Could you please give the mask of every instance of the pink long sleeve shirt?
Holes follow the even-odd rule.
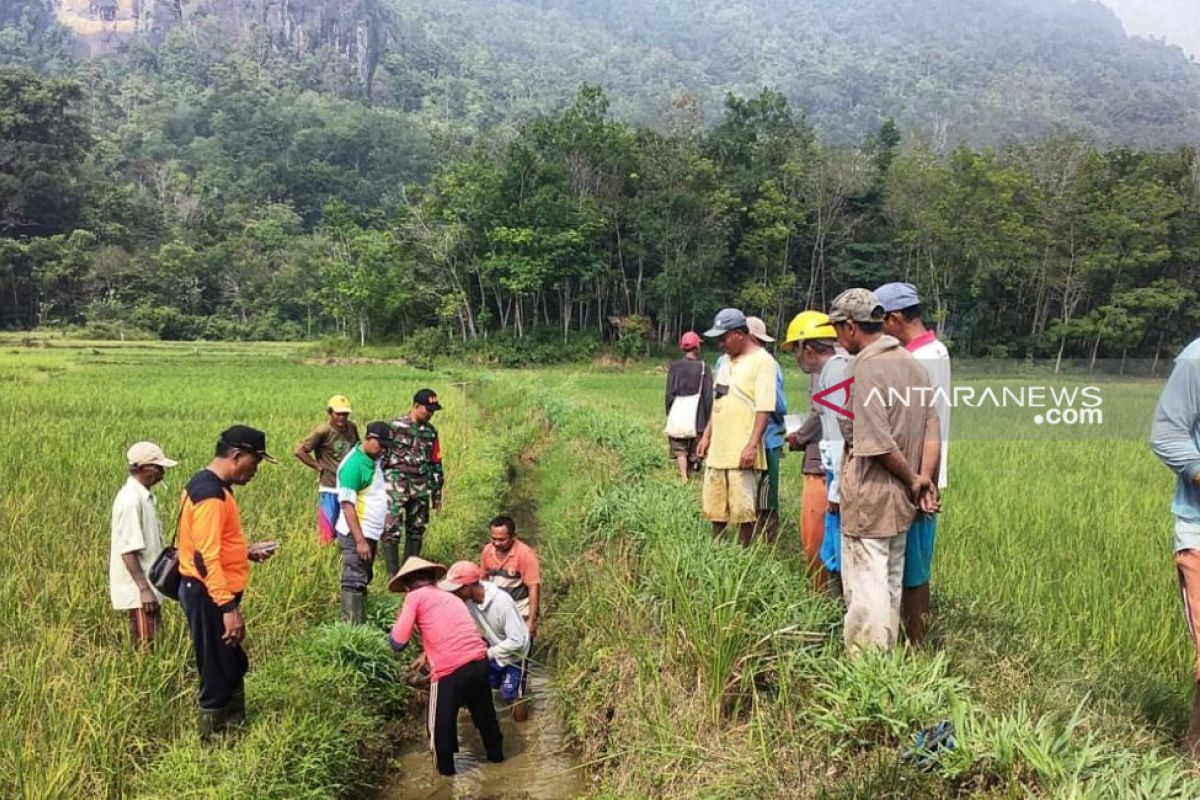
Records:
[[[429,584],[407,593],[400,612],[390,634],[391,644],[397,650],[407,645],[415,626],[420,633],[422,646],[430,664],[431,680],[436,681],[452,673],[464,665],[486,657],[487,646],[463,601],[452,594]]]

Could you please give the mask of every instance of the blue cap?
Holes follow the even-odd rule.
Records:
[[[749,326],[747,320],[742,311],[734,308],[725,308],[718,312],[714,320],[713,327],[703,334],[708,338],[717,338],[732,330]]]
[[[916,289],[912,284],[900,282],[886,283],[875,290],[875,295],[886,313],[894,312],[909,308],[920,304],[920,299]]]

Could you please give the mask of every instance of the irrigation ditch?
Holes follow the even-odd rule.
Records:
[[[466,710],[461,711],[459,722],[460,751],[456,757],[457,776],[449,780],[437,774],[426,739],[406,742],[392,759],[390,770],[376,796],[377,800],[439,800],[462,797],[490,800],[566,800],[586,795],[586,788],[578,758],[571,746],[557,695],[559,684],[549,656],[549,643],[536,641],[531,657],[528,703],[531,709],[528,719],[521,724],[514,721],[511,708],[496,700],[507,760],[495,765],[486,762],[481,742]],[[549,438],[537,434],[508,464],[507,487],[497,510],[514,517],[520,537],[536,548],[540,545],[541,523],[539,512],[540,470],[539,453]],[[481,406],[485,422],[493,417],[486,406]]]

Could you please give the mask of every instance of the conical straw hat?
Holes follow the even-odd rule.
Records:
[[[402,565],[397,573],[388,582],[388,591],[397,592],[401,591],[401,581],[403,577],[418,572],[429,570],[435,571],[434,580],[440,579],[448,570],[445,566],[414,556],[409,556]]]

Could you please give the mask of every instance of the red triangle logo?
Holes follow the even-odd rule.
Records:
[[[812,395],[812,400],[819,405],[832,410],[852,420],[854,416],[850,408],[850,386],[854,383],[854,378],[850,377],[830,387]],[[844,391],[844,398],[839,405],[831,396]]]

